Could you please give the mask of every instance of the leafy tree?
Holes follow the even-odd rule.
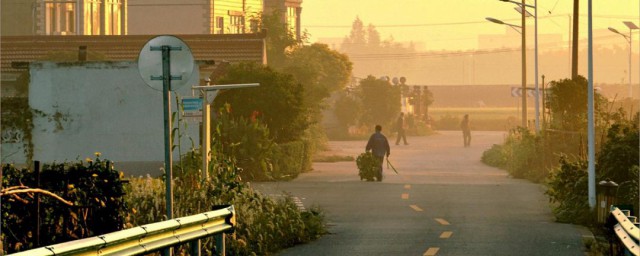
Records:
[[[581,131],[585,129],[587,120],[587,104],[588,82],[584,77],[579,76],[573,79],[566,79],[551,82],[549,100],[549,107],[552,113],[552,127],[559,129],[571,131]],[[606,101],[600,94],[595,93],[595,104],[594,111],[599,112],[599,108],[605,105]]]
[[[290,75],[276,72],[268,67],[253,63],[231,64],[227,73],[215,82],[221,84],[246,83],[260,83],[260,87],[230,90],[222,92],[215,100],[214,107],[219,110],[226,103],[231,104],[231,115],[235,117],[260,118],[269,128],[270,133],[273,137],[274,141],[278,143],[292,141],[299,139],[307,128],[309,124],[308,117],[303,100],[304,88]]]
[[[282,71],[292,74],[305,88],[305,103],[312,109],[319,113],[322,101],[329,97],[331,93],[341,89],[345,87],[349,81],[352,69],[352,65],[347,56],[331,49],[325,44],[313,44],[309,46],[303,46],[295,48],[289,55],[286,66]]]
[[[269,15],[262,15],[262,26],[268,30],[267,38],[269,66],[280,72],[291,74],[304,88],[303,107],[308,114],[308,122],[312,125],[320,123],[322,118],[321,111],[323,102],[331,93],[343,88],[348,83],[353,67],[347,56],[331,49],[326,45],[321,44],[303,45],[307,38],[306,33],[298,40],[281,20],[279,11]],[[322,140],[325,136],[322,130],[311,127],[308,132],[312,139]]]
[[[360,119],[362,115],[363,109],[362,104],[359,99],[345,93],[341,93],[338,98],[335,104],[334,112],[337,118],[339,123],[345,131],[349,125],[355,125]]]
[[[401,108],[400,97],[400,86],[393,86],[386,80],[377,79],[373,76],[369,76],[360,82],[360,96],[363,107],[363,112],[362,122],[369,125],[382,124],[390,124],[399,113]]]

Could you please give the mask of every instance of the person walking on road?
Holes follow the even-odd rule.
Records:
[[[375,125],[375,133],[371,135],[365,149],[367,153],[371,150],[373,155],[380,160],[379,172],[376,174],[378,182],[382,180],[382,171],[385,154],[387,158],[390,154],[390,147],[386,136],[381,133],[382,129],[381,125]]]
[[[398,133],[397,136],[396,145],[399,145],[401,138],[403,139],[404,145],[408,145],[406,138],[405,130],[406,126],[404,115],[404,114],[402,111],[396,122],[396,129]]]
[[[470,145],[471,139],[471,135],[469,118],[468,114],[465,114],[461,123],[461,128],[463,135],[464,147],[469,147]]]

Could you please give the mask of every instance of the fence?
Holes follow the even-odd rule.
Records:
[[[636,216],[630,216],[630,211],[626,210],[621,210],[613,205],[611,208],[611,214],[618,223],[614,225],[613,229],[618,239],[623,246],[625,251],[625,255],[633,255],[637,256],[640,255],[640,248],[639,244],[640,238],[640,225]]]
[[[176,245],[192,242],[191,255],[200,255],[198,241],[202,238],[233,231],[235,224],[235,211],[233,206],[224,206],[219,209],[195,215],[144,225],[137,227],[88,238],[42,247],[14,254],[7,256],[48,256],[79,255],[98,255],[102,256],[113,255],[133,255],[153,252]],[[224,254],[224,243],[222,239],[217,239],[217,247]]]

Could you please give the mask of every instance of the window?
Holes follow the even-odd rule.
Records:
[[[91,17],[90,22],[92,25],[91,35],[100,35],[101,33],[101,25],[100,21],[101,17],[101,3],[98,1],[92,1],[92,3],[89,3],[88,6],[91,10]]]
[[[104,9],[105,7],[105,16],[104,20],[105,28],[104,35],[117,35],[121,34],[121,7],[122,3],[121,0],[104,0],[105,2]]]
[[[235,34],[239,34],[244,33],[244,16],[237,16],[233,15],[231,16],[230,17],[230,27],[231,33]]]
[[[74,1],[66,0],[46,0],[45,3],[45,34],[50,35],[59,35],[76,34],[75,18],[76,12],[76,5]]]
[[[216,16],[216,29],[215,34],[224,34],[224,17],[222,17],[218,16],[217,18]]]
[[[287,27],[291,33],[296,34],[297,16],[297,11],[295,7],[287,7],[287,12],[286,23]]]
[[[97,0],[84,0],[84,7],[85,5],[84,12],[84,35],[101,35],[101,25],[100,21],[101,17],[101,2]]]

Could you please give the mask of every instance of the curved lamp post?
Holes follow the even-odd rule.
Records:
[[[527,122],[527,115],[526,98],[527,94],[526,81],[526,38],[524,18],[524,14],[523,12],[522,26],[514,25],[515,24],[506,23],[498,19],[488,17],[484,18],[489,21],[497,24],[510,26],[512,28],[517,31],[516,27],[520,28],[520,32],[522,40],[522,51],[521,49],[522,55],[522,127],[526,128],[528,127]]]
[[[535,124],[536,132],[539,132],[540,126],[539,115],[539,94],[538,71],[538,37],[537,0],[534,1],[534,5],[529,5],[524,2],[525,1],[519,2],[511,0],[500,0],[498,1],[513,3],[519,6],[514,8],[523,16],[522,21],[524,27],[524,18],[527,17],[534,17],[535,24],[534,27],[534,43],[535,53],[534,55],[535,69],[534,73],[535,77]],[[534,8],[534,15],[525,10],[525,7]]]
[[[634,22],[624,21],[626,22],[622,22],[629,28],[629,34],[628,36],[611,27],[607,28],[612,32],[618,34],[625,38],[625,39],[629,44],[629,54],[628,73],[629,93],[629,97],[632,98],[633,97],[632,90],[632,75],[631,71],[632,61],[632,37],[631,33],[633,29],[638,29],[640,28],[633,23]]]

